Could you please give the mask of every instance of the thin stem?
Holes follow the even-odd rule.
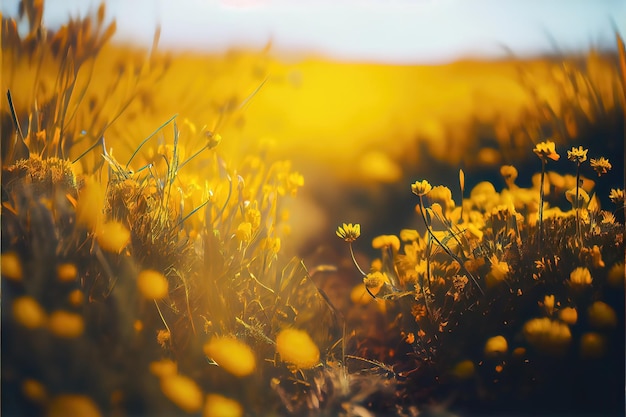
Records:
[[[357,262],[353,251],[352,242],[349,242],[349,248],[352,260],[354,264],[359,271],[363,276],[365,276],[367,275],[361,268]]]
[[[575,201],[576,225],[576,232],[578,240],[579,245],[582,246],[582,234],[580,221],[579,206],[579,197],[580,175],[580,162],[577,163],[576,178],[576,194]]]
[[[542,166],[540,184],[540,192],[539,215],[539,219],[538,234],[539,232],[538,241],[538,247],[540,253],[541,251],[542,242],[543,236],[543,212],[544,190],[545,168],[546,161],[542,157]]]
[[[425,224],[428,233],[431,238],[452,258],[459,263],[460,267],[464,269],[470,277],[479,290],[482,296],[484,292],[475,277],[471,273],[465,266],[463,261],[457,256],[445,245],[435,236],[433,232],[430,224],[427,220],[424,210],[423,205],[423,198],[420,194],[419,198],[420,200],[419,208],[420,206],[420,213]]]

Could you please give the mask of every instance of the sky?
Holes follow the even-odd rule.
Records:
[[[116,41],[150,45],[157,24],[161,26],[161,47],[212,52],[223,52],[234,47],[262,48],[270,42],[272,50],[280,52],[315,53],[343,60],[398,63],[439,62],[465,57],[493,58],[505,55],[508,50],[519,56],[586,50],[591,47],[615,48],[614,27],[623,35],[626,31],[626,1],[620,0],[309,0],[108,0],[107,5],[109,16],[115,16],[118,28]],[[70,16],[83,15],[98,8],[99,0],[47,0],[45,4],[45,19],[49,27],[58,26]],[[2,4],[3,15],[15,15],[18,1],[4,0]]]

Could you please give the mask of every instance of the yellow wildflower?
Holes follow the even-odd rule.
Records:
[[[575,308],[569,307],[565,307],[559,311],[559,319],[565,323],[572,325],[576,324],[578,317],[577,311]]]
[[[409,242],[418,240],[420,236],[418,232],[416,230],[410,229],[402,229],[400,232],[400,239],[405,242]]]
[[[363,282],[366,288],[370,290],[374,295],[378,293],[380,289],[384,284],[385,282],[389,282],[389,280],[386,273],[378,271],[373,271],[368,274],[363,278]]]
[[[97,227],[96,235],[99,246],[106,251],[116,253],[120,253],[130,242],[131,237],[130,232],[122,223],[116,221],[112,221],[102,225],[102,226]]]
[[[607,173],[612,167],[608,159],[604,158],[605,157],[601,157],[598,159],[591,158],[590,163],[591,167],[595,170],[598,176],[600,176]]]
[[[517,179],[518,175],[518,170],[514,166],[510,165],[505,165],[500,168],[500,173],[504,180],[508,188],[511,189],[517,188],[515,184],[515,180]]]
[[[555,147],[555,143],[550,140],[538,143],[533,150],[534,153],[542,159],[548,158],[557,161],[561,156],[556,152]]]
[[[164,275],[157,271],[153,270],[142,270],[137,277],[137,286],[141,294],[145,299],[154,300],[162,299],[168,295],[168,287],[169,287],[167,279]]]
[[[570,161],[576,162],[579,164],[587,160],[587,155],[588,149],[584,149],[582,148],[584,147],[580,146],[578,148],[574,147],[572,147],[572,149],[567,151],[567,156]]]
[[[68,300],[70,304],[76,307],[80,306],[83,302],[84,298],[84,296],[83,292],[79,289],[75,289],[70,292],[68,296]]]
[[[545,317],[530,320],[524,324],[523,331],[527,341],[536,349],[547,354],[563,354],[568,347],[571,341],[571,331],[567,325]]]
[[[382,236],[375,237],[372,242],[372,247],[375,249],[381,249],[385,247],[390,247],[397,251],[400,249],[400,241],[398,237],[394,235],[380,235]]]
[[[78,272],[76,266],[71,263],[65,263],[57,266],[57,277],[59,281],[66,282],[70,282],[74,281],[77,277]]]
[[[591,274],[588,268],[584,267],[579,267],[575,269],[570,273],[570,285],[574,288],[580,289],[586,287],[592,283],[592,279]]]
[[[598,245],[594,245],[591,252],[592,258],[592,263],[594,268],[602,268],[605,266],[600,249]]]
[[[217,394],[209,394],[206,396],[205,405],[203,411],[202,417],[241,417],[243,414],[243,409],[240,403],[233,399]]]
[[[51,333],[59,337],[66,338],[74,338],[82,335],[84,331],[84,322],[83,317],[79,314],[62,310],[58,310],[51,314],[48,321],[48,327]]]
[[[445,212],[451,211],[455,207],[455,203],[452,198],[452,194],[450,189],[448,187],[439,185],[432,188],[429,194],[430,201],[434,204],[439,203],[443,207]]]
[[[46,323],[46,313],[39,303],[33,298],[29,296],[22,296],[17,298],[13,301],[12,308],[13,315],[17,323],[30,329],[41,327]]]
[[[347,242],[352,242],[356,240],[360,235],[360,224],[356,223],[357,224],[347,223],[349,224],[343,223],[343,226],[339,226],[336,232],[337,236],[341,238]]]
[[[624,286],[626,278],[626,271],[625,266],[623,262],[618,262],[613,265],[610,269],[608,273],[607,279],[607,283],[612,286],[618,288]]]
[[[195,381],[188,377],[181,375],[168,375],[161,378],[160,384],[161,390],[166,397],[184,411],[188,413],[197,413],[202,407],[203,399],[203,395],[202,391]]]
[[[320,352],[317,346],[306,331],[290,328],[281,331],[276,338],[276,348],[282,360],[292,364],[299,368],[304,369],[312,368],[319,363],[320,357]]]
[[[492,287],[504,280],[510,271],[509,266],[507,262],[501,262],[495,257],[491,259],[492,264],[490,271],[486,276],[486,282],[488,287]]]
[[[235,234],[238,240],[242,242],[248,242],[251,240],[252,234],[252,224],[249,222],[243,222],[238,225],[237,230]]]
[[[149,371],[154,375],[160,378],[168,376],[177,374],[177,364],[169,359],[163,359],[158,361],[154,361],[149,364]]]
[[[609,194],[609,199],[615,204],[620,204],[624,203],[624,190],[622,189],[611,189],[610,193]]]
[[[204,353],[226,371],[238,377],[243,377],[252,374],[256,367],[256,359],[254,353],[249,345],[233,337],[213,337],[210,341],[203,346]]]
[[[600,328],[605,328],[614,327],[617,323],[617,316],[614,309],[607,304],[601,301],[595,301],[588,309],[588,316],[589,322],[593,327]]]
[[[75,394],[62,394],[53,399],[48,406],[46,417],[79,417],[100,417],[102,414],[93,400],[87,396]]]
[[[485,345],[484,350],[485,355],[490,357],[499,355],[507,352],[508,348],[508,344],[506,339],[503,335],[498,335],[488,339]]]
[[[573,208],[582,208],[586,206],[589,202],[590,198],[588,194],[584,189],[580,188],[574,188],[565,192],[566,198],[572,205]],[[578,192],[578,202],[575,201]]]
[[[19,256],[14,252],[5,252],[0,257],[0,262],[1,272],[2,276],[8,279],[15,281],[21,281],[23,273],[22,269],[22,265]]]
[[[421,180],[423,181],[418,181],[414,182],[411,186],[411,190],[415,195],[419,196],[423,196],[429,193],[432,189],[432,187],[430,183],[426,180]]]
[[[552,314],[554,310],[555,299],[554,295],[546,295],[544,298],[543,305],[548,315],[552,315]]]

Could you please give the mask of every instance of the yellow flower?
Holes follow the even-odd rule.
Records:
[[[545,317],[541,318],[532,319],[525,323],[523,328],[523,332],[526,339],[535,349],[544,353],[557,355],[565,352],[571,341],[571,331],[567,325]]]
[[[197,413],[202,407],[203,399],[203,395],[202,391],[195,381],[183,375],[165,375],[161,380],[160,384],[161,390],[166,397],[184,411],[188,413]]]
[[[252,234],[252,224],[249,222],[243,222],[238,225],[238,226],[237,230],[235,234],[238,240],[242,242],[248,242],[251,240]]]
[[[508,344],[506,339],[502,335],[498,335],[488,339],[485,345],[484,350],[485,355],[490,357],[499,355],[507,352],[508,348]]]
[[[592,258],[592,263],[594,268],[602,268],[605,266],[600,249],[598,245],[594,245],[591,252]]]
[[[46,416],[51,417],[67,417],[71,416],[92,417],[100,417],[102,414],[93,400],[86,396],[75,394],[63,394],[54,398],[48,405]]]
[[[66,282],[70,282],[74,281],[77,277],[78,272],[76,266],[71,263],[64,263],[57,266],[57,277],[59,281]]]
[[[587,192],[581,188],[574,188],[565,192],[566,198],[572,205],[573,208],[582,208],[586,206],[589,202],[590,198]],[[575,201],[577,192],[578,192],[578,202]]]
[[[432,188],[431,184],[426,180],[421,180],[423,181],[418,181],[414,182],[411,186],[411,190],[415,195],[419,196],[423,196],[430,192]]]
[[[154,300],[162,299],[168,295],[168,287],[169,287],[167,279],[164,275],[157,271],[153,270],[142,270],[137,277],[137,286],[141,294],[145,299]]]
[[[617,316],[613,308],[607,304],[601,301],[595,301],[588,309],[588,316],[589,322],[593,327],[600,328],[605,328],[614,327],[617,323]]]
[[[206,396],[205,405],[203,411],[202,417],[241,417],[243,414],[243,409],[240,403],[233,399],[217,394],[209,394]]]
[[[177,364],[169,359],[163,359],[158,361],[154,361],[149,364],[149,371],[154,375],[160,378],[168,376],[177,374]]]
[[[0,258],[1,272],[3,277],[15,281],[21,281],[23,276],[22,265],[19,256],[14,252],[1,253]]]
[[[26,398],[36,403],[43,403],[47,400],[48,396],[47,391],[44,385],[40,382],[34,379],[25,379],[22,384],[22,392]]]
[[[97,227],[96,233],[97,241],[100,247],[107,252],[120,253],[130,242],[131,237],[130,232],[122,223],[116,221],[112,221]]]
[[[238,377],[243,377],[253,373],[256,367],[256,359],[252,350],[247,344],[235,338],[229,337],[213,337],[210,341],[203,346],[204,353],[226,371]]]
[[[546,295],[544,298],[543,305],[549,315],[553,315],[552,314],[554,310],[555,299],[554,295]]]
[[[612,286],[618,288],[624,286],[626,278],[626,273],[625,264],[622,262],[618,262],[613,265],[610,269],[608,273],[607,279],[607,283]]]
[[[536,154],[542,159],[544,160],[547,158],[557,161],[561,156],[556,152],[555,147],[555,143],[552,141],[545,141],[537,144],[533,151]]]
[[[494,258],[495,259],[491,259],[492,263],[490,271],[486,276],[486,282],[488,287],[492,287],[504,280],[510,271],[510,268],[507,262],[501,262]]]
[[[584,149],[582,148],[584,147],[580,146],[578,148],[574,147],[573,146],[571,150],[567,151],[567,156],[570,161],[576,162],[579,164],[587,160],[587,155],[588,149]]]
[[[370,289],[374,295],[375,293],[376,295],[385,282],[390,282],[385,272],[375,271],[368,274],[363,278],[363,282],[366,288]]]
[[[78,314],[62,310],[58,310],[51,314],[48,321],[48,327],[51,333],[59,337],[66,338],[74,338],[82,335],[84,331],[84,321],[82,316]]]
[[[398,237],[394,235],[382,235],[373,239],[372,244],[373,249],[381,249],[385,247],[392,247],[397,252],[400,248],[400,241]]]
[[[591,158],[590,163],[591,167],[595,170],[598,175],[599,176],[600,176],[607,173],[612,167],[608,159],[604,158],[605,157],[601,157],[598,159]]]
[[[336,232],[337,236],[341,238],[347,242],[352,242],[356,240],[360,235],[360,224],[356,223],[357,224],[347,223],[349,224],[343,223],[343,226],[339,226]]]
[[[33,298],[29,296],[22,296],[17,298],[13,301],[12,308],[13,316],[18,323],[30,329],[41,327],[46,323],[46,313],[39,303]]]
[[[420,237],[419,233],[415,230],[411,229],[402,229],[400,232],[400,239],[405,242],[417,241]]]
[[[567,324],[572,325],[576,323],[577,321],[578,316],[577,311],[575,308],[569,307],[565,307],[559,311],[559,316],[560,320]]]
[[[609,199],[615,204],[619,204],[624,203],[624,190],[622,189],[611,189],[610,193],[609,194]]]
[[[503,178],[508,181],[515,181],[516,178],[517,180],[518,175],[518,171],[514,166],[510,165],[505,165],[500,168],[500,173]]]
[[[276,348],[282,360],[292,364],[301,369],[306,369],[314,367],[319,363],[320,357],[320,352],[317,346],[306,331],[290,328],[281,331],[276,338]]]
[[[592,283],[592,278],[589,269],[585,267],[578,267],[570,273],[570,285],[574,288],[580,289],[586,287]]]

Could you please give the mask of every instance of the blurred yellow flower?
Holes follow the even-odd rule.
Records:
[[[489,357],[496,356],[500,354],[506,353],[508,349],[508,344],[506,339],[503,335],[498,335],[488,339],[485,345],[484,350],[485,355]]]
[[[58,310],[50,314],[48,322],[48,328],[50,332],[59,337],[66,338],[74,338],[82,335],[85,327],[83,317],[79,314],[62,310]]]
[[[580,188],[573,188],[565,192],[566,199],[571,203],[573,208],[584,208],[589,203],[590,199],[589,195],[584,189]],[[578,192],[578,200],[576,203],[576,196]]]
[[[420,236],[418,232],[416,230],[410,229],[402,229],[400,232],[400,239],[405,242],[409,242],[418,240]]]
[[[243,414],[243,409],[240,403],[233,399],[225,397],[219,394],[209,394],[206,396],[205,405],[203,411],[202,417],[241,417]]]
[[[97,227],[96,234],[97,241],[100,247],[107,252],[120,253],[130,242],[131,235],[129,230],[122,223],[115,221],[111,221]]]
[[[276,338],[276,349],[283,361],[295,365],[297,368],[304,369],[312,368],[318,364],[320,359],[320,352],[317,346],[306,331],[291,328],[287,328],[279,332]]]
[[[430,183],[426,180],[421,180],[423,181],[418,181],[414,182],[411,186],[411,190],[415,195],[419,196],[423,196],[429,193],[432,189],[432,187]]]
[[[572,149],[567,151],[567,156],[570,161],[576,162],[579,164],[587,160],[587,155],[588,149],[584,149],[582,148],[584,147],[580,146],[578,148],[574,147],[572,147]]]
[[[40,304],[33,298],[29,296],[22,296],[14,299],[12,306],[12,312],[16,322],[25,327],[32,329],[42,327],[47,320],[46,313]]]
[[[617,262],[610,268],[608,274],[607,279],[607,283],[612,286],[617,288],[624,287],[625,282],[626,278],[626,270],[624,262]]]
[[[559,319],[565,323],[572,325],[576,323],[578,318],[578,314],[576,309],[571,307],[565,307],[559,311]]]
[[[465,360],[458,362],[452,370],[453,375],[460,379],[465,379],[469,378],[474,375],[475,371],[475,367],[474,363],[470,360]]]
[[[352,242],[356,240],[360,235],[360,224],[344,223],[343,222],[343,226],[339,226],[336,232],[337,236],[341,238],[347,242]]]
[[[611,170],[612,166],[609,161],[609,160],[603,157],[601,157],[598,159],[591,158],[590,163],[591,167],[595,170],[598,176],[605,174],[610,170]]]
[[[543,305],[548,315],[552,315],[553,311],[554,311],[555,297],[554,295],[546,295],[544,298]]]
[[[77,277],[78,272],[76,266],[71,263],[64,263],[57,266],[57,277],[59,281],[64,282],[70,282],[74,281]]]
[[[394,235],[382,235],[374,238],[372,242],[372,247],[375,249],[381,249],[385,247],[390,247],[397,251],[400,249],[400,241],[398,237]]]
[[[552,141],[545,141],[537,144],[533,150],[534,153],[542,159],[545,160],[548,158],[557,161],[561,156],[556,152],[555,147],[555,143]]]
[[[161,390],[166,397],[184,411],[188,413],[196,413],[202,408],[203,398],[203,392],[195,381],[188,377],[174,374],[175,375],[166,375],[161,378],[160,384]]]
[[[238,377],[243,377],[252,374],[256,367],[256,359],[254,353],[249,345],[233,337],[213,337],[210,341],[203,346],[204,353],[227,372]]]
[[[524,325],[523,332],[527,341],[536,349],[541,352],[549,354],[563,354],[568,347],[571,341],[571,331],[567,325],[545,317],[528,320]]]
[[[67,417],[71,416],[92,417],[99,417],[102,415],[95,402],[90,398],[86,396],[77,394],[62,394],[54,398],[48,405],[46,416],[49,417]]]
[[[589,307],[587,312],[590,325],[597,328],[607,328],[614,327],[617,323],[617,316],[614,309],[607,304],[601,301],[596,301]]]
[[[238,240],[242,242],[248,242],[251,240],[252,236],[252,224],[249,222],[243,222],[238,225],[237,230],[235,234]]]
[[[141,294],[145,299],[152,300],[157,300],[165,298],[168,294],[168,287],[169,287],[167,278],[160,272],[153,270],[142,270],[137,277],[137,286]]]
[[[23,273],[22,270],[22,265],[19,256],[14,252],[5,252],[0,255],[0,264],[1,272],[2,276],[8,279],[15,281],[21,281]]]
[[[590,285],[592,283],[592,279],[591,274],[588,268],[584,267],[579,267],[575,269],[570,273],[570,285],[574,288],[583,288]]]

